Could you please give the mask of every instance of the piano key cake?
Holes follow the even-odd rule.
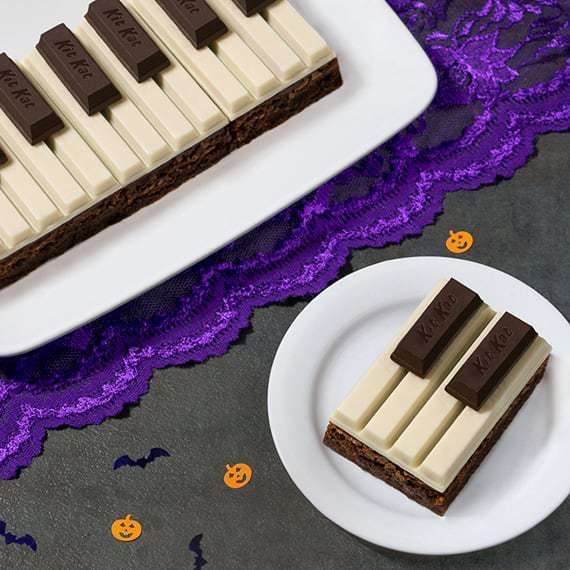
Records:
[[[323,441],[330,448],[438,515],[443,515],[543,377],[551,350],[549,344],[529,325],[508,312],[495,312],[477,294],[454,279],[441,281],[422,302],[385,351],[373,364],[331,416]]]
[[[337,58],[330,46],[287,0],[94,0],[88,7],[85,17],[73,31],[63,23],[43,33],[29,56],[16,63],[6,54],[0,54],[0,288],[14,282],[44,262],[156,200],[271,128],[275,127],[343,84]]]

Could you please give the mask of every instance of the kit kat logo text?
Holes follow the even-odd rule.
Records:
[[[92,78],[93,75],[89,61],[84,58],[80,57],[74,42],[70,39],[67,39],[54,42],[54,47],[61,53],[71,60],[68,63],[71,69],[77,72],[79,76],[86,80]]]
[[[431,310],[429,314],[423,316],[416,329],[417,332],[424,343],[429,343],[436,330],[444,326],[446,322],[453,313],[453,311],[458,299],[454,294],[450,294],[438,301]]]
[[[513,336],[513,331],[509,326],[504,326],[501,330],[494,333],[485,341],[485,345],[480,355],[477,355],[473,362],[473,366],[480,375],[484,375],[489,369],[493,362],[502,356],[504,352],[508,349],[510,340]]]
[[[104,10],[102,13],[105,18],[115,26],[117,35],[130,47],[133,48],[141,45],[143,43],[140,39],[138,30],[130,25],[126,22],[124,13],[118,8],[111,8],[113,9]]]
[[[13,99],[26,109],[35,107],[35,103],[33,95],[26,86],[22,86],[19,81],[17,75],[13,69],[6,68],[4,69],[0,69],[0,83],[5,85],[8,89],[10,94]]]
[[[189,13],[199,13],[201,9],[200,3],[195,0],[176,0],[180,7],[184,9]]]

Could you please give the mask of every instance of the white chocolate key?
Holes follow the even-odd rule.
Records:
[[[331,416],[331,421],[343,429],[353,434],[357,433],[363,428],[379,407],[405,375],[405,370],[390,359],[390,354],[394,351],[392,349],[381,355],[356,385]],[[393,348],[398,344],[394,343]]]
[[[144,170],[144,165],[134,152],[109,123],[102,114],[87,115],[82,108],[38,52],[34,50],[22,63],[28,73],[29,78],[43,91],[98,155],[119,182],[123,184],[133,179]],[[163,139],[145,141],[147,147],[153,150],[153,155],[147,159],[151,162],[163,156],[162,149],[156,143]],[[116,108],[120,106],[127,108],[134,105],[129,101],[123,99],[115,104]],[[144,117],[139,113],[141,121],[145,121]],[[162,147],[166,146],[166,142],[162,140]]]
[[[249,17],[245,16],[232,0],[206,0],[217,13],[220,18],[225,22],[229,29],[237,33],[251,48],[277,77],[284,83],[290,81],[304,71],[305,67],[302,61],[269,24],[258,14]]]
[[[145,20],[148,26],[154,30],[182,64],[193,76],[214,101],[230,119],[234,118],[245,108],[253,102],[253,98],[248,91],[209,48],[196,49],[164,11],[154,0],[132,0],[132,4],[136,10]]]
[[[50,149],[46,143],[41,143],[31,146],[3,111],[0,110],[0,137],[33,176],[47,194],[64,214],[71,214],[89,200],[87,195]]]
[[[272,28],[285,40],[308,67],[314,66],[326,58],[332,56],[332,51],[325,41],[318,33],[299,13],[287,0],[278,0],[263,11],[263,15]]]
[[[186,70],[177,62],[177,61],[157,77],[157,82],[169,97],[195,126],[202,136],[229,123],[228,119],[204,92],[198,84]]]
[[[229,33],[213,43],[212,48],[216,54],[224,63],[240,80],[256,98],[261,98],[269,93],[280,85],[279,81],[256,55],[244,42],[236,33]]]
[[[74,129],[67,124],[66,128],[58,133],[49,140],[49,144],[55,154],[88,194],[95,199],[118,188],[119,184],[97,155]]]
[[[113,128],[148,168],[158,165],[173,155],[172,149],[147,120],[131,101],[122,100],[108,107],[103,115]]]
[[[6,196],[0,188],[0,237],[4,243],[9,249],[13,248],[26,239],[33,235],[34,231]]]
[[[0,168],[0,184],[5,194],[20,211],[38,234],[63,216],[60,212],[41,189],[33,178],[17,159],[8,149],[9,162]]]
[[[227,118],[206,94],[190,74],[170,52],[147,22],[136,10],[134,0],[122,0],[123,3],[155,42],[170,61],[170,66],[155,77],[155,81],[193,124],[197,128],[201,135],[205,134],[223,126],[228,122]]]
[[[175,151],[181,151],[189,146],[191,142],[197,138],[198,134],[192,125],[169,98],[160,88],[152,78],[140,83],[136,81],[131,74],[87,21],[83,20],[75,32],[77,36],[114,83],[117,88],[132,101],[154,127]]]

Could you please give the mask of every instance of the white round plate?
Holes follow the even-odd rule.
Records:
[[[299,489],[320,512],[346,530],[374,544],[401,551],[424,554],[454,554],[491,547],[523,533],[547,517],[570,494],[570,355],[570,325],[555,307],[537,292],[511,276],[480,264],[451,258],[416,257],[388,261],[357,272],[339,281],[314,299],[292,325],[278,350],[271,373],[268,396],[269,421],[275,444],[284,466]],[[452,505],[445,517],[438,517],[331,451],[321,443],[329,416],[437,281],[450,275],[475,290],[494,308],[508,310],[530,323],[553,345],[553,356],[543,381]]]

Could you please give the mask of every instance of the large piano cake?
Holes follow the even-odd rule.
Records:
[[[343,84],[338,62],[332,49],[287,0],[96,0],[90,4],[84,19],[74,31],[62,24],[42,34],[35,49],[23,61],[15,62],[6,54],[0,54],[0,289],[25,275],[44,262],[165,195],[238,148],[294,115]]]

